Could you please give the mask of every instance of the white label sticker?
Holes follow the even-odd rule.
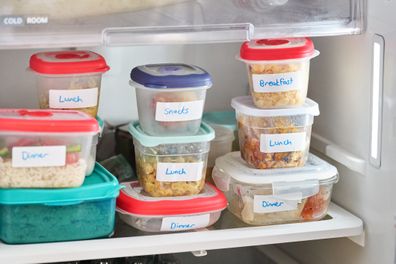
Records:
[[[164,217],[162,221],[161,227],[161,231],[173,231],[188,230],[202,228],[208,226],[210,218],[210,214],[202,214],[204,215],[191,216],[169,217]]]
[[[294,90],[299,90],[301,86],[301,79],[300,77],[302,73],[300,72],[286,72],[288,73],[270,74],[252,74],[252,78],[253,86],[254,91],[260,93],[276,92],[280,92]]]
[[[204,105],[204,100],[196,100],[198,101],[180,102],[157,102],[156,107],[155,120],[158,121],[168,122],[181,121],[187,121],[201,119],[203,111]]]
[[[193,181],[198,181],[202,179],[203,175],[203,166],[204,166],[203,162],[196,162],[194,163],[157,163],[157,167],[156,178],[157,181],[166,182]]]
[[[66,146],[36,146],[32,147],[12,147],[12,167],[47,167],[64,166],[66,162]]]
[[[264,195],[255,195],[253,203],[255,204],[253,209],[255,213],[266,213],[286,211],[297,210],[298,205],[301,201],[302,197],[301,193],[297,194],[284,195],[280,196]]]
[[[98,100],[98,88],[88,88],[90,89],[66,90],[49,90],[49,107],[57,109],[58,108],[80,108],[93,107],[97,106]]]
[[[260,151],[264,153],[275,153],[282,152],[301,151],[305,149],[306,145],[306,132],[299,132],[295,133],[271,134],[261,134],[260,139]]]

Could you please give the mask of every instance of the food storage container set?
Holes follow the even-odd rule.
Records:
[[[312,125],[315,117],[319,115],[319,108],[317,103],[310,99],[306,98],[308,85],[310,59],[318,54],[309,38],[294,38],[292,39],[262,39],[243,43],[238,58],[246,63],[251,96],[243,96],[232,99],[231,106],[236,110],[240,151],[227,154],[217,159],[212,174],[216,186],[226,194],[229,203],[228,209],[243,222],[253,225],[263,225],[318,220],[325,217],[330,200],[333,183],[337,183],[338,177],[337,169],[309,152]]]
[[[221,212],[226,206],[226,197],[213,186],[205,183],[205,179],[210,143],[215,137],[214,130],[202,120],[206,91],[212,84],[211,76],[204,70],[196,66],[183,64],[155,64],[135,67],[131,72],[131,85],[135,87],[138,106],[139,122],[132,122],[129,126],[129,131],[133,138],[135,153],[137,175],[139,182],[128,182],[123,184],[124,188],[117,202],[117,209],[121,219],[130,225],[141,230],[151,232],[164,232],[188,230],[210,226],[218,220]]]
[[[31,57],[30,68],[37,73],[41,109],[0,109],[0,239],[7,243],[14,244],[76,240],[108,236],[113,233],[115,216],[115,200],[119,192],[119,186],[116,178],[98,164],[95,166],[96,147],[101,129],[101,118],[95,119],[97,108],[101,75],[108,67],[101,55],[84,51],[67,51],[63,52],[49,52],[36,54]],[[55,101],[66,104],[61,107],[51,104]],[[95,93],[82,90],[93,88]],[[78,107],[70,102],[80,103]],[[74,94],[70,93],[68,89],[73,90]],[[88,107],[87,101],[91,102]]]

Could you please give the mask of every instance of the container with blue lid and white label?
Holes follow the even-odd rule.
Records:
[[[199,67],[193,65],[170,63],[165,64],[153,64],[140,66],[133,68],[130,75],[131,78],[130,85],[136,88],[136,94],[139,118],[141,126],[144,132],[151,135],[171,136],[178,135],[193,135],[198,132],[202,117],[205,102],[206,92],[212,85],[212,78],[205,70]]]
[[[202,123],[200,128],[196,135],[190,136],[171,136],[167,137],[151,136],[144,133],[138,122],[130,123],[129,130],[133,138],[138,179],[145,192],[149,195],[155,197],[178,196],[185,196],[198,194],[203,189],[205,182],[205,176],[207,164],[208,154],[210,147],[210,141],[214,139],[215,135],[214,130],[206,124]]]
[[[232,99],[231,105],[236,111],[238,126],[238,134],[241,153],[242,157],[252,168],[263,169],[299,167],[304,165],[307,160],[311,136],[311,129],[315,116],[319,116],[319,108],[317,103],[312,100],[307,98],[302,106],[294,108],[276,109],[262,109],[258,108],[254,105],[252,97],[248,96],[240,96]]]
[[[213,179],[217,187],[225,193],[229,203],[228,209],[245,223],[255,225],[264,225],[319,220],[325,216],[331,199],[332,187],[338,180],[338,172],[336,168],[325,161],[310,153],[305,166],[298,168],[278,169],[262,170],[250,168],[246,162],[241,158],[239,152],[232,152],[216,160],[216,164],[212,174]]]

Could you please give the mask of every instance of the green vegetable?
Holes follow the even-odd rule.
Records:
[[[3,158],[8,156],[9,155],[9,151],[7,147],[4,147],[0,149],[0,157],[4,157]]]
[[[77,152],[81,152],[81,145],[70,145],[68,146],[67,147],[67,152],[70,153]]]

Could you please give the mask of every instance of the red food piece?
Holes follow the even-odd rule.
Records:
[[[319,193],[318,194],[308,198],[308,199],[305,205],[301,214],[302,218],[305,220],[313,220],[321,216],[326,208],[327,202],[327,201],[323,195],[324,194]]]
[[[70,165],[71,164],[77,163],[79,160],[79,153],[77,152],[73,152],[71,153],[67,153],[66,156],[66,164]]]

